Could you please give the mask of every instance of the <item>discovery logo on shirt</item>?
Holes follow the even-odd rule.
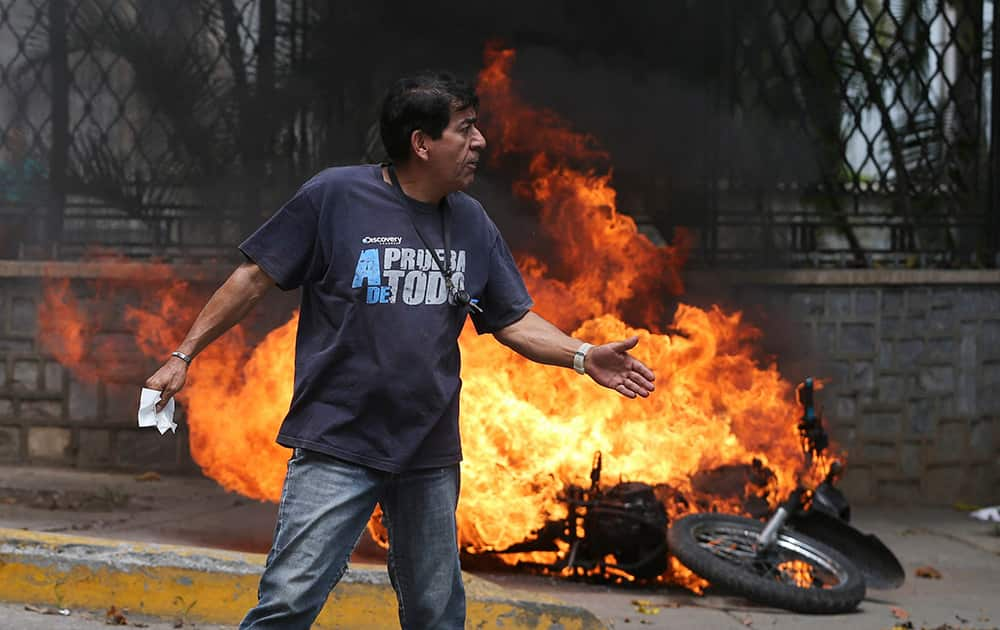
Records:
[[[398,245],[402,243],[403,239],[399,236],[366,236],[362,238],[362,243],[368,245]]]

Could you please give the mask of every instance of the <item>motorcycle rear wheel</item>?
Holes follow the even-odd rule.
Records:
[[[669,526],[668,541],[670,550],[689,570],[713,583],[759,603],[807,614],[835,614],[853,611],[865,596],[865,583],[861,571],[839,552],[824,544],[792,530],[782,528],[774,544],[768,550],[758,551],[757,538],[764,525],[758,521],[740,516],[712,513],[685,516]]]

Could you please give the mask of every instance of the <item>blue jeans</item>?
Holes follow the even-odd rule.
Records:
[[[279,509],[275,537],[258,590],[259,603],[247,615],[239,628],[248,630],[309,628],[327,600],[328,595],[346,571],[348,560],[377,502],[381,504],[390,540],[388,559],[389,576],[397,596],[400,625],[404,629],[464,629],[465,596],[460,569],[455,516],[460,484],[459,465],[396,474],[383,472],[296,447],[289,462]]]

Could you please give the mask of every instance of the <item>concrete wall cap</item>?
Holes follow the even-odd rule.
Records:
[[[1000,285],[1000,270],[882,269],[798,269],[792,270],[731,271],[696,270],[683,273],[685,283],[693,286],[706,282],[715,284],[722,282],[731,285],[790,285],[813,286],[873,286],[896,285]]]

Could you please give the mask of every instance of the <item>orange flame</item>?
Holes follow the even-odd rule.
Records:
[[[297,315],[286,324],[272,331],[258,344],[249,351],[244,328],[238,325],[217,340],[200,354],[189,373],[187,384],[178,397],[187,407],[192,457],[205,473],[226,488],[252,498],[276,501],[280,498],[288,450],[274,442],[279,423],[291,400],[294,368],[294,343]],[[157,292],[158,309],[127,308],[125,318],[139,334],[138,341],[142,350],[152,357],[162,357],[182,341],[183,327],[176,323],[193,321],[195,310],[179,301],[187,296],[184,283],[178,283]]]
[[[755,461],[772,473],[761,486],[748,483],[736,494],[762,495],[773,507],[796,486],[804,458],[795,426],[799,414],[792,385],[782,378],[775,365],[761,365],[753,356],[760,333],[735,313],[680,304],[669,322],[668,297],[682,292],[679,274],[684,246],[657,246],[639,232],[633,219],[618,212],[611,171],[599,172],[594,165],[609,158],[592,137],[572,131],[556,114],[532,108],[515,96],[510,77],[515,52],[491,47],[478,86],[487,108],[502,114],[485,125],[496,160],[527,159],[528,168],[513,186],[520,198],[537,207],[541,230],[559,237],[545,259],[522,253],[518,262],[540,313],[578,337],[596,344],[638,335],[635,355],[657,372],[657,390],[649,399],[628,400],[570,371],[531,363],[467,326],[460,338],[463,357],[462,430],[465,459],[458,519],[461,548],[474,553],[503,549],[529,537],[549,520],[567,516],[559,497],[565,486],[585,479],[595,450],[604,453],[604,479],[640,481],[668,486],[685,497],[685,507],[667,505],[672,519],[679,510],[743,511],[740,498],[712,492],[695,482],[698,474],[728,466],[746,466]],[[291,397],[296,316],[250,351],[244,329],[237,327],[210,346],[192,366],[187,386],[177,398],[186,406],[192,455],[207,476],[248,497],[276,501],[279,497],[288,452],[273,440]],[[165,356],[197,313],[182,284],[174,284],[126,309],[126,319],[134,330],[139,348],[153,358]],[[63,283],[50,283],[40,315],[50,351],[66,365],[79,369],[88,358],[87,336],[95,331]],[[663,578],[699,591],[707,584],[673,560]],[[553,553],[504,555],[505,561],[555,559]],[[807,475],[814,480],[825,474],[827,458],[820,458]]]
[[[69,278],[47,279],[44,295],[38,310],[39,331],[38,338],[42,349],[50,354],[63,365],[78,366],[83,362],[87,340],[95,334],[93,327],[71,289]],[[97,377],[93,372],[83,372],[80,377],[89,382],[95,381]]]
[[[788,560],[777,565],[777,568],[783,580],[789,581],[797,586],[801,588],[811,588],[815,581],[812,566],[807,562],[800,560]]]
[[[537,206],[540,227],[552,239],[553,247],[546,250],[546,262],[525,254],[518,261],[539,313],[565,329],[573,329],[583,321],[607,314],[629,315],[656,330],[664,323],[666,302],[664,293],[676,295],[683,291],[679,274],[684,248],[658,247],[639,233],[634,220],[617,212],[615,190],[610,186],[611,172],[597,173],[591,165],[609,158],[593,137],[573,131],[554,113],[533,108],[521,101],[513,89],[510,72],[515,59],[514,51],[490,46],[486,53],[486,68],[480,73],[478,90],[488,107],[485,117],[486,135],[497,159],[526,157],[529,167],[525,177],[514,184],[514,191]]]

